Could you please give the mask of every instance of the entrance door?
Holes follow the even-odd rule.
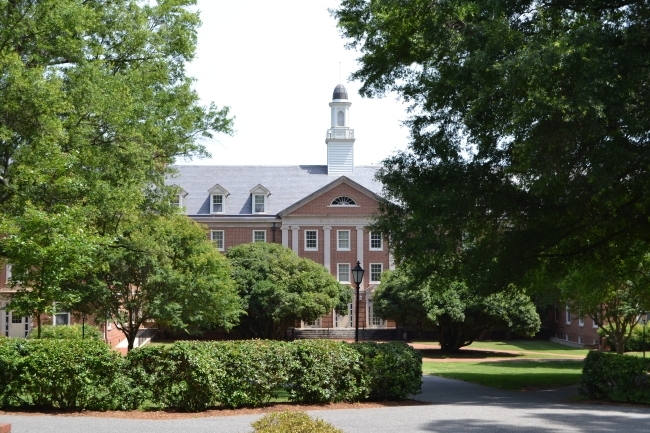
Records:
[[[346,315],[340,315],[336,314],[336,318],[335,325],[336,328],[349,328],[353,326],[353,321],[352,317],[353,311],[353,304],[349,302],[348,307],[348,314]]]
[[[24,338],[28,335],[30,327],[30,317],[23,317],[14,315],[11,311],[5,311],[5,336],[19,338]]]

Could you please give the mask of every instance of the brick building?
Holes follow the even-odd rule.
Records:
[[[354,166],[354,130],[349,127],[350,104],[345,86],[339,84],[334,91],[331,106],[331,127],[327,131],[325,140],[327,152],[326,165],[272,166],[221,166],[179,165],[177,175],[168,180],[168,184],[177,185],[181,191],[176,200],[190,218],[208,227],[209,235],[219,250],[227,251],[230,247],[249,242],[274,242],[290,248],[298,254],[323,265],[343,284],[352,284],[351,270],[359,260],[366,272],[361,286],[360,317],[359,328],[383,328],[395,326],[373,314],[372,295],[380,280],[381,273],[392,266],[387,245],[380,233],[370,232],[367,228],[377,210],[381,185],[374,179],[376,167]],[[328,329],[354,327],[352,311],[357,307],[350,303],[347,315],[328,314],[311,323],[302,323],[301,327]]]

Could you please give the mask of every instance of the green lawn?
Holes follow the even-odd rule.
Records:
[[[476,341],[460,350],[480,349],[487,350],[503,350],[519,352],[520,356],[541,358],[548,357],[555,357],[552,355],[568,355],[578,357],[585,357],[590,350],[573,348],[549,341],[543,340],[510,340],[508,341]],[[417,341],[420,343],[438,345],[438,342],[432,341]],[[528,352],[538,352],[536,353],[526,353]]]
[[[510,390],[525,390],[546,389],[572,385],[579,383],[581,377],[583,361],[565,360],[567,361],[536,361],[464,362],[423,362],[423,374],[431,374],[452,379],[456,379],[492,387]]]

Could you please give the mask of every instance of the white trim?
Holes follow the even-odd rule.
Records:
[[[266,214],[267,206],[267,198],[265,194],[252,194],[252,197],[251,202],[252,206],[251,213],[254,214]],[[262,201],[261,205],[263,206],[263,210],[261,211],[257,211],[255,207],[259,204],[255,201],[257,197],[261,197]]]
[[[304,250],[307,251],[318,251],[318,230],[314,229],[306,229],[303,231],[304,235]],[[307,238],[307,234],[309,233],[312,232],[316,234],[315,241],[316,246],[314,247],[308,247],[307,244],[308,239]],[[314,239],[309,239],[312,240]]]
[[[350,263],[337,263],[337,281],[341,283],[351,284],[352,283]],[[347,281],[342,281],[340,277],[341,275],[341,266],[347,266]]]
[[[593,329],[597,329],[599,327],[594,319],[592,319],[592,327]]]
[[[210,197],[210,213],[213,214],[225,214],[225,194],[221,193],[217,194],[211,194]],[[217,197],[221,197],[221,211],[216,211],[214,210],[215,202],[214,204],[216,196]]]
[[[357,226],[356,229],[356,237],[357,261],[358,261],[363,264],[364,262],[364,227],[362,226]]]
[[[584,327],[584,317],[579,317],[578,320],[578,326],[580,327]]]
[[[289,227],[283,225],[282,227],[281,225],[282,237],[282,243],[283,247],[288,248],[289,245],[288,238]]]
[[[67,315],[67,325],[58,325],[61,326],[66,326],[71,324],[70,315],[70,313],[68,312],[55,312],[52,316],[52,324],[53,326],[57,326],[56,321],[56,317],[59,315]]]
[[[12,265],[11,263],[7,263],[5,266],[6,273],[5,286],[8,287],[11,282],[12,272]]]
[[[369,251],[383,251],[383,237],[381,233],[373,232],[369,232]],[[373,238],[372,240],[373,234],[379,234],[380,238],[380,247],[378,248],[373,248],[372,245]]]
[[[252,242],[266,242],[266,230],[253,230],[252,233]],[[255,234],[257,233],[264,233],[264,240],[256,240],[255,238]]]
[[[371,284],[376,283],[380,283],[381,281],[381,274],[382,274],[384,270],[383,263],[369,263],[369,281]],[[377,280],[373,280],[372,277],[372,269],[373,265],[378,265],[381,267],[381,271],[379,274],[379,279]]]
[[[339,251],[351,251],[351,231],[349,230],[337,230],[336,250]],[[340,247],[341,241],[340,234],[346,232],[347,232],[348,238],[347,240],[348,244],[347,248],[343,247],[343,248]]]
[[[571,317],[570,308],[567,302],[565,312],[565,321],[567,325],[570,325],[571,323]]]
[[[224,230],[211,230],[211,240],[214,244],[216,249],[220,251],[224,251],[225,249],[225,234]],[[221,243],[221,247],[219,247],[218,243],[219,239],[215,239],[215,233],[221,233],[221,240],[220,238]]]

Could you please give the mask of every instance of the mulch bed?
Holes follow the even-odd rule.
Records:
[[[143,411],[138,410],[130,411],[74,411],[17,409],[13,411],[0,411],[0,415],[43,416],[89,417],[121,418],[151,420],[164,420],[206,417],[215,417],[262,414],[273,412],[348,409],[362,409],[388,407],[430,405],[434,403],[412,400],[401,400],[397,401],[346,403],[304,404],[280,403],[273,403],[257,408],[245,408],[235,409],[217,408],[200,412],[179,412],[171,410]]]

